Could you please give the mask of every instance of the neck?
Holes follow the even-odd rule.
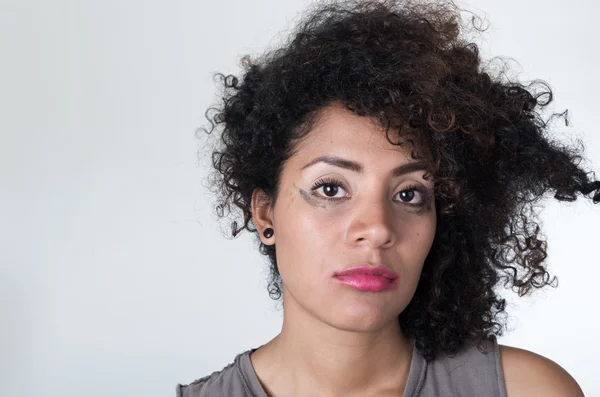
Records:
[[[269,397],[318,395],[335,396],[392,395],[401,396],[406,386],[412,356],[413,344],[401,331],[398,320],[394,319],[385,325],[369,331],[342,330],[329,325],[306,312],[299,305],[288,301],[285,306],[282,330],[275,338],[255,352],[251,357],[256,372]]]

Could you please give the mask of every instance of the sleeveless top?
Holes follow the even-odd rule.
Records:
[[[452,356],[446,355],[440,355],[434,360],[428,363],[415,347],[413,351],[406,387],[402,397],[429,397],[466,396],[506,397],[504,381],[497,340],[494,336],[491,340],[483,342],[483,354],[473,343],[465,344],[462,350]],[[224,368],[187,385],[177,384],[176,391],[176,397],[268,397],[261,385],[250,361],[250,355],[259,348],[253,348],[237,355],[233,361]]]

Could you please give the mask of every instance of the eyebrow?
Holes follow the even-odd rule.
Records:
[[[328,155],[322,155],[312,160],[299,170],[303,170],[316,164],[321,162],[362,174],[364,171],[364,167],[359,163],[339,157]],[[393,169],[391,173],[394,177],[420,170],[429,171],[428,163],[424,161],[413,161],[401,165]]]

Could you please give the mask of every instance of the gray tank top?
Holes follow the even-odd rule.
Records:
[[[490,397],[506,397],[503,375],[497,341],[495,336],[492,341],[486,341],[483,346],[483,353],[473,344],[468,344],[459,352],[453,356],[441,355],[428,364],[423,356],[414,347],[406,388],[402,397],[483,396]],[[253,348],[237,355],[234,361],[221,370],[199,379],[188,385],[176,385],[176,397],[268,397],[260,383],[250,361],[250,354],[259,348]]]

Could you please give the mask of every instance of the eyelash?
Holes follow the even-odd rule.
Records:
[[[343,184],[339,181],[335,179],[325,178],[321,178],[315,182],[311,189],[311,195],[324,200],[333,202],[343,200],[343,198],[333,198],[320,195],[314,192],[321,187],[329,185],[334,186],[341,187],[346,190]],[[412,184],[397,192],[395,196],[399,193],[409,191],[415,191],[421,194],[422,199],[420,204],[413,204],[400,201],[401,203],[412,207],[419,208],[425,207],[428,203],[429,199],[429,193],[418,185],[416,184]]]

